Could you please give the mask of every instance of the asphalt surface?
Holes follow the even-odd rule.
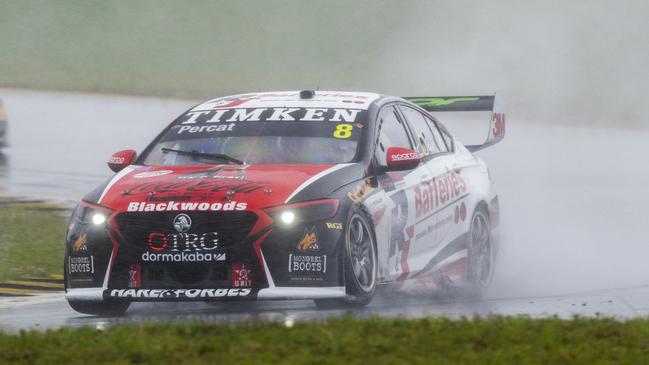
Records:
[[[624,318],[646,315],[649,308],[649,223],[645,207],[649,206],[649,167],[645,156],[649,130],[611,128],[555,127],[526,124],[510,113],[506,138],[502,143],[478,153],[489,165],[500,194],[503,234],[493,285],[481,300],[470,300],[457,297],[406,297],[392,293],[382,293],[368,308],[350,311],[355,316],[402,316],[415,317],[432,315],[463,316],[498,314],[557,315],[562,317],[603,315]],[[141,149],[173,118],[191,106],[193,102],[93,95],[54,94],[0,89],[10,121],[10,146],[0,157],[0,195],[18,195],[72,203],[111,175],[105,163],[112,152],[127,148]],[[99,327],[113,324],[167,321],[229,322],[247,320],[299,321],[318,320],[347,313],[339,310],[319,310],[309,301],[254,303],[249,305],[180,303],[135,304],[124,318],[104,318],[80,315],[68,308],[63,297],[57,294],[35,298],[0,299],[0,328],[11,330],[91,325]],[[486,131],[486,124],[463,121],[466,115],[440,115],[450,129],[469,144]]]
[[[173,118],[192,106],[192,102],[98,95],[85,95],[46,93],[0,89],[0,98],[4,102],[9,121],[9,148],[4,149],[0,159],[0,195],[20,195],[73,203],[113,174],[105,164],[112,153],[124,149],[142,150]]]
[[[0,301],[0,328],[8,332],[30,329],[42,330],[69,327],[89,326],[101,329],[114,325],[170,322],[229,323],[248,321],[270,321],[284,323],[288,326],[300,321],[319,321],[344,315],[351,315],[358,318],[375,317],[392,317],[413,318],[431,316],[445,316],[454,318],[495,315],[522,315],[537,317],[556,315],[563,318],[570,318],[575,315],[586,316],[614,316],[621,319],[649,315],[649,286],[620,288],[552,296],[500,297],[489,297],[478,300],[442,297],[405,297],[401,295],[379,294],[368,307],[357,309],[346,309],[318,310],[312,301],[283,301],[238,303],[234,305],[230,303],[134,303],[124,317],[87,316],[77,313],[70,309],[62,294],[43,295],[36,298],[13,299]]]

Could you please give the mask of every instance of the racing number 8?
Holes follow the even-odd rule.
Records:
[[[344,139],[351,137],[352,133],[353,126],[350,124],[338,124],[336,127],[335,131],[333,133],[333,137],[337,138]]]

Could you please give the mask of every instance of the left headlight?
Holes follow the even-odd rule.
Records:
[[[335,216],[338,210],[339,202],[337,199],[324,199],[322,200],[311,201],[279,206],[270,208],[265,210],[272,218],[276,222],[280,222],[285,225],[288,226],[298,223],[306,223],[324,220]]]

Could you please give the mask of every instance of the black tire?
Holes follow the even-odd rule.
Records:
[[[105,316],[120,316],[124,314],[130,306],[130,302],[112,301],[68,301],[71,308],[78,312],[85,314]]]
[[[488,214],[485,209],[479,206],[474,213],[471,219],[470,228],[468,234],[468,255],[467,274],[469,290],[469,294],[479,296],[491,282],[493,275],[495,254],[490,222]]]
[[[376,241],[373,226],[365,213],[357,207],[352,207],[348,217],[345,232],[344,259],[344,280],[347,294],[345,298],[325,299],[318,299],[314,300],[317,306],[321,308],[360,307],[367,305],[372,299],[376,290],[378,275],[378,262],[376,248]]]

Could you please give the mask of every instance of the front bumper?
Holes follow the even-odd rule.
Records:
[[[110,299],[126,300],[131,302],[172,301],[212,301],[235,300],[286,300],[340,298],[344,298],[346,294],[344,286],[338,287],[277,287],[261,289],[228,289],[224,288],[214,289],[182,289],[178,290],[162,289],[118,289],[86,288],[66,289],[66,299],[72,301],[102,301]]]
[[[97,301],[111,299],[131,301],[201,301],[339,298],[345,296],[341,260],[342,224],[337,216],[321,222],[315,222],[288,227],[276,225],[264,211],[255,211],[252,220],[243,216],[230,220],[220,217],[218,222],[227,222],[227,227],[219,224],[211,217],[190,213],[196,222],[197,236],[211,231],[222,232],[218,237],[225,237],[223,248],[212,252],[215,258],[208,262],[183,262],[182,252],[176,252],[174,256],[165,256],[165,251],[152,251],[151,247],[158,249],[164,246],[166,251],[178,244],[177,237],[166,238],[167,245],[161,237],[171,234],[169,218],[150,214],[140,220],[123,213],[110,212],[104,226],[98,227],[73,219],[68,233],[66,249],[66,299],[71,300]],[[235,224],[243,224],[244,235],[236,232]],[[318,244],[303,245],[306,237]],[[153,261],[149,258],[155,254],[159,258]],[[177,256],[182,262],[171,262]],[[204,252],[191,257],[206,256]],[[151,241],[151,232],[156,233]],[[91,208],[90,204],[81,204]]]

